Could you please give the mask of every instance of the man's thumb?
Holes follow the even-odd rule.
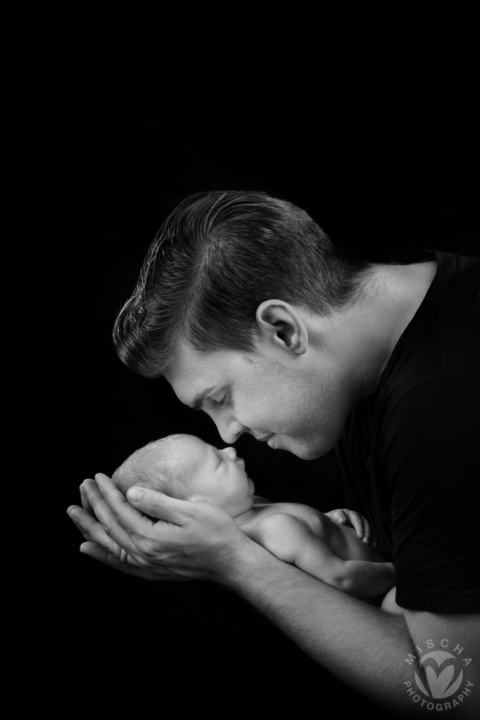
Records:
[[[128,500],[134,504],[140,503],[144,495],[144,489],[140,487],[131,487],[127,492],[127,496]]]
[[[157,491],[139,486],[132,486],[127,493],[127,499],[131,505],[152,518],[161,520],[175,524],[181,524],[181,520],[184,520],[192,514],[192,509],[193,505],[183,500],[179,500],[166,495]]]

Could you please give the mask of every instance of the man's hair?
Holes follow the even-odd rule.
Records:
[[[192,195],[178,205],[161,226],[146,255],[135,290],[118,315],[113,332],[115,348],[120,358],[129,368],[146,377],[159,377],[170,363],[179,340],[201,353],[219,350],[254,352],[255,346],[256,310],[264,300],[279,299],[325,316],[355,300],[363,286],[370,264],[357,259],[338,246],[333,245],[326,234],[305,211],[286,201],[271,197],[261,192],[239,191],[212,191]]]
[[[192,469],[182,462],[181,446],[176,442],[180,435],[172,435],[151,442],[137,450],[124,461],[115,471],[112,476],[112,481],[125,496],[130,487],[137,485],[146,487],[179,499],[188,499],[189,493],[189,479]]]

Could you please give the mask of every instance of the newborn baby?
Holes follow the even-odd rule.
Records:
[[[237,457],[235,449],[230,447],[220,450],[192,435],[178,434],[152,442],[133,453],[114,473],[112,480],[124,495],[132,485],[143,486],[177,498],[192,501],[205,501],[222,507],[232,516],[245,534],[280,559],[295,566],[330,585],[358,597],[374,597],[385,594],[394,584],[395,576],[393,564],[387,562],[378,551],[360,539],[355,530],[306,505],[291,503],[273,503],[254,495],[254,484],[246,474],[244,461]]]

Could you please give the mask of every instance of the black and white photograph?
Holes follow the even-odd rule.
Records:
[[[7,718],[204,718],[220,720],[357,717],[376,719],[443,717],[470,720],[480,715],[480,439],[479,26],[472,3],[194,0],[83,2],[12,7],[4,24],[6,213],[4,246],[16,256],[3,264],[8,286],[5,315],[21,337],[8,343],[8,366],[21,376],[4,384],[16,403],[10,418],[15,442],[14,495],[4,502],[7,600]]]

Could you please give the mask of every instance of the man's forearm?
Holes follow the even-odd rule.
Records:
[[[404,661],[415,649],[403,617],[390,615],[360,600],[346,595],[292,566],[283,563],[259,546],[253,546],[225,570],[222,581],[260,610],[317,662],[356,690],[391,711],[400,713],[403,705],[407,717],[412,717],[412,703],[405,693],[404,682],[412,679],[411,669]]]
[[[285,564],[243,533],[228,513],[218,507],[200,502],[196,503],[175,499],[148,489],[140,489],[140,496],[132,499],[144,515],[130,505],[106,476],[96,475],[98,486],[91,481],[88,486],[89,500],[96,517],[101,516],[108,531],[82,508],[73,508],[72,512],[90,545],[99,545],[106,556],[121,548],[127,549],[129,561],[125,564],[115,557],[115,568],[158,579],[199,578],[221,582],[248,600],[274,622],[317,662],[364,695],[390,710],[407,717],[424,716],[436,705],[432,700],[441,694],[455,710],[457,720],[480,717],[480,689],[477,676],[480,665],[480,615],[445,614],[409,609],[401,617],[386,613],[327,585],[291,565]],[[446,654],[462,668],[443,695],[444,686],[456,671],[452,661],[438,674],[434,667],[423,665],[434,656],[440,666],[445,656],[444,648],[450,644],[452,652]],[[155,524],[145,519],[144,514],[160,520]],[[423,694],[415,700],[415,686]],[[458,691],[458,700],[449,696]],[[103,556],[96,558],[111,565]],[[437,652],[426,652],[433,646]]]

